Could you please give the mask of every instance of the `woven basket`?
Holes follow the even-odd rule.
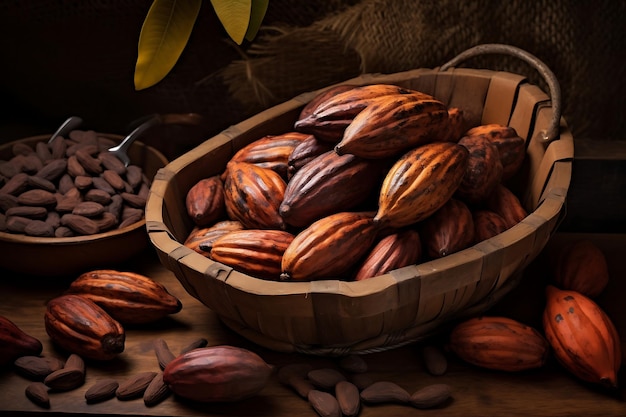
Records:
[[[331,356],[385,350],[416,341],[429,336],[448,321],[484,312],[518,283],[524,269],[543,249],[564,215],[565,199],[570,182],[573,153],[573,138],[560,114],[560,91],[552,73],[532,55],[507,45],[479,45],[439,68],[414,70],[386,75],[370,73],[345,82],[352,84],[390,83],[426,92],[452,106],[461,107],[472,125],[498,123],[512,126],[527,143],[526,164],[511,185],[530,214],[518,224],[505,232],[447,257],[402,268],[381,276],[362,281],[323,280],[310,282],[279,282],[262,280],[243,274],[194,252],[182,244],[194,225],[186,213],[184,201],[187,191],[200,179],[221,173],[230,157],[240,148],[265,135],[274,135],[290,131],[303,105],[312,99],[319,91],[303,94],[229,128],[173,161],[157,173],[146,208],[146,224],[150,238],[163,265],[173,272],[187,291],[215,312],[227,326],[255,343],[273,350]],[[457,63],[474,55],[484,53],[509,53],[528,61],[547,78],[552,98],[519,75],[480,69],[454,68]]]

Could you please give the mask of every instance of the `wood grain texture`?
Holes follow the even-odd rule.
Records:
[[[0,415],[30,415],[47,412],[88,415],[207,416],[317,416],[312,407],[292,390],[280,384],[276,375],[257,397],[234,404],[196,404],[171,396],[155,407],[146,407],[140,398],[123,402],[115,398],[96,404],[86,404],[84,392],[99,378],[110,377],[123,381],[127,377],[146,371],[156,371],[160,368],[152,345],[157,338],[163,338],[175,354],[191,341],[200,337],[206,338],[210,345],[226,344],[249,348],[277,367],[291,363],[309,361],[314,367],[337,366],[337,358],[317,357],[273,352],[254,345],[222,325],[214,313],[189,295],[171,272],[160,265],[153,252],[148,250],[130,264],[123,264],[118,267],[147,275],[162,283],[183,302],[183,310],[154,325],[127,327],[126,349],[117,359],[105,363],[87,362],[86,384],[74,391],[50,393],[50,409],[46,410],[34,405],[23,392],[30,382],[10,369],[0,370]],[[364,356],[372,376],[378,380],[393,381],[411,393],[429,384],[444,383],[452,387],[453,400],[431,414],[439,416],[611,416],[626,415],[625,389],[612,396],[581,383],[565,372],[553,359],[543,368],[537,371],[514,374],[484,370],[469,366],[449,355],[448,371],[442,376],[431,376],[422,365],[419,345],[414,344],[392,350],[373,353]],[[626,292],[626,268],[621,259],[626,241],[626,235],[581,235],[560,233],[554,236],[544,251],[528,269],[522,283],[493,308],[491,313],[507,315],[537,326],[543,306],[543,290],[550,275],[546,263],[550,253],[573,239],[592,237],[607,255],[611,280],[607,289],[597,300],[613,319],[621,335],[626,339],[626,307],[622,300]],[[66,358],[68,354],[55,349],[44,331],[43,322],[46,301],[63,292],[73,277],[49,279],[23,277],[7,271],[0,271],[0,314],[10,318],[24,330],[43,341],[44,355]],[[401,405],[363,405],[360,417],[424,415],[424,411]],[[431,342],[439,342],[435,337]]]

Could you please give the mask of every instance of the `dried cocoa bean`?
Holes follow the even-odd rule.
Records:
[[[447,370],[447,360],[443,352],[438,348],[434,346],[429,345],[422,347],[422,357],[424,365],[426,369],[431,375],[438,376],[445,374]]]
[[[99,203],[91,201],[82,201],[76,205],[72,211],[72,214],[79,215],[91,218],[101,216],[105,211],[104,206]]]
[[[54,229],[51,225],[42,220],[34,220],[25,226],[24,230],[24,234],[29,236],[40,237],[55,237]]]
[[[372,384],[360,392],[361,400],[371,404],[386,403],[394,403],[405,404],[409,402],[411,395],[406,390],[395,383],[390,381],[379,381]]]
[[[128,400],[140,397],[143,395],[151,381],[157,376],[157,372],[149,371],[145,371],[130,377],[126,381],[121,382],[115,393],[117,398],[121,400]]]
[[[106,211],[99,216],[91,219],[96,223],[98,227],[100,232],[106,231],[112,229],[116,227],[118,223],[117,218],[112,214]]]
[[[67,158],[67,171],[70,176],[75,178],[78,177],[83,177],[88,175],[85,169],[79,161],[75,155],[73,155]]]
[[[33,176],[28,176],[27,183],[30,188],[36,188],[44,190],[53,193],[57,191],[57,188],[54,183],[41,177]]]
[[[60,225],[60,216],[58,212],[54,211],[49,211],[44,221],[55,229],[59,227]]]
[[[12,145],[11,151],[12,150],[12,155],[20,155],[25,156],[34,153],[34,150],[29,144],[21,142],[17,142]]]
[[[375,381],[374,377],[370,374],[366,373],[358,373],[354,374],[351,374],[349,380],[361,390],[362,390],[373,384]]]
[[[48,387],[42,382],[33,382],[26,386],[25,393],[26,397],[32,401],[35,404],[43,408],[50,408],[50,399],[48,391]]]
[[[73,178],[68,174],[64,174],[59,180],[58,184],[57,191],[63,195],[67,193],[70,189],[75,187]]]
[[[114,189],[119,190],[124,190],[125,188],[124,181],[120,175],[116,172],[112,170],[104,170],[102,173],[102,178],[104,178]]]
[[[105,378],[97,381],[85,392],[85,399],[88,404],[92,404],[102,402],[115,397],[119,384],[115,379],[109,378]]]
[[[166,342],[163,338],[157,338],[154,343],[154,348],[157,359],[160,369],[165,369],[166,365],[173,360],[175,356],[169,348]]]
[[[411,405],[416,408],[423,409],[431,408],[439,406],[448,400],[451,396],[452,391],[450,386],[446,384],[432,384],[418,390],[412,394],[409,401]]]
[[[98,233],[99,231],[97,224],[92,220],[84,216],[69,213],[65,214],[61,217],[61,224],[68,227],[73,231],[78,234],[83,235],[90,235]]]
[[[321,389],[328,390],[332,390],[338,382],[343,381],[347,379],[345,375],[337,370],[332,368],[322,368],[318,369],[314,369],[308,372],[307,377],[315,386]]]
[[[335,387],[335,396],[339,405],[342,415],[348,417],[355,416],[359,413],[361,402],[359,390],[357,386],[348,381],[339,381]]]
[[[37,142],[35,145],[35,153],[40,160],[44,163],[52,159],[53,159],[52,153],[50,148],[46,142]]]
[[[5,177],[7,178],[11,178],[17,174],[21,172],[21,167],[17,164],[11,161],[0,161],[0,175]]]
[[[47,217],[48,211],[45,207],[31,206],[19,206],[12,207],[5,211],[6,216],[18,216],[25,217],[33,219],[43,219]]]
[[[143,399],[144,403],[147,407],[151,407],[158,404],[167,398],[171,393],[169,386],[164,382],[163,377],[163,372],[159,372],[152,380],[145,390],[143,394]]]
[[[118,194],[111,196],[111,203],[107,206],[107,210],[115,216],[118,220],[118,221],[123,220],[122,218],[122,214],[124,203],[123,198]]]
[[[127,167],[126,178],[127,182],[128,182],[134,190],[143,182],[143,174],[142,170],[139,166],[135,165],[130,165]]]
[[[11,208],[14,207],[18,206],[19,204],[17,200],[17,196],[10,194],[2,192],[0,194],[0,211],[5,212]]]
[[[20,216],[6,216],[6,227],[9,232],[14,233],[19,233],[23,234],[26,227],[29,223],[34,220],[24,217]]]
[[[308,396],[308,400],[311,405],[316,412],[322,417],[341,417],[341,411],[338,403],[336,398],[331,394],[327,392],[316,390],[311,390]]]
[[[94,153],[89,151],[92,149],[86,149],[86,147],[83,147],[76,150],[75,155],[78,162],[82,165],[86,172],[95,175],[100,175],[103,171],[103,169],[100,160],[96,159],[90,154]]]
[[[0,193],[3,193],[17,196],[28,189],[28,179],[29,175],[23,172],[19,172],[10,178],[0,189]]]
[[[34,174],[38,172],[44,165],[43,163],[35,153],[31,153],[31,154],[23,156],[22,161],[22,172],[29,174]]]
[[[116,172],[120,176],[124,176],[126,173],[126,167],[122,161],[118,157],[113,154],[109,152],[101,152],[98,156],[98,158],[101,162],[103,166],[106,170],[110,170]]]
[[[66,172],[67,164],[67,159],[55,159],[50,161],[41,168],[35,175],[43,178],[53,182],[62,176]]]
[[[60,159],[65,157],[66,156],[67,144],[66,140],[62,137],[57,137],[50,145],[51,149],[52,159]]]
[[[22,192],[18,196],[18,203],[22,205],[31,206],[51,207],[57,205],[57,199],[54,193],[40,189],[33,189]]]
[[[365,372],[369,369],[366,362],[361,355],[353,355],[343,357],[339,359],[339,365],[343,370],[354,373],[360,373]]]
[[[146,203],[146,199],[138,196],[138,195],[126,192],[122,192],[120,195],[129,206],[135,208],[141,209],[141,208],[145,207]]]
[[[79,175],[74,177],[74,186],[80,190],[86,190],[90,189],[93,185],[93,179],[91,176],[85,175]]]
[[[97,189],[89,189],[84,195],[84,201],[93,201],[101,204],[105,206],[109,205],[112,201],[112,198],[110,194],[104,191]]]
[[[68,227],[64,226],[60,226],[55,229],[55,237],[61,238],[64,237],[72,237],[77,235]]]
[[[15,360],[14,365],[17,373],[33,381],[43,381],[46,376],[55,371],[62,368],[64,366],[63,362],[55,358],[49,358],[38,356],[26,355],[28,356],[23,356]]]
[[[44,380],[44,384],[50,388],[57,391],[67,391],[75,389],[83,385],[85,381],[85,372],[73,367],[69,367],[65,367],[49,374]]]
[[[97,189],[99,189],[108,193],[111,195],[117,194],[116,193],[115,189],[103,178],[98,176],[97,177],[93,177],[93,186]]]

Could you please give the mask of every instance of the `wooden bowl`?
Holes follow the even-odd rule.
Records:
[[[269,109],[224,131],[168,164],[153,183],[146,208],[149,235],[163,265],[173,272],[188,292],[214,311],[227,326],[257,344],[278,351],[326,355],[339,355],[377,351],[409,343],[430,335],[448,321],[485,311],[518,283],[524,269],[539,253],[548,241],[563,215],[565,197],[570,183],[573,139],[565,123],[560,121],[560,136],[552,141],[545,141],[542,134],[556,118],[546,94],[519,75],[486,70],[457,68],[447,71],[420,69],[389,75],[365,75],[345,82],[357,85],[380,83],[395,84],[432,94],[449,105],[463,109],[471,125],[498,123],[512,126],[527,142],[527,161],[513,184],[530,216],[507,231],[464,250],[439,259],[403,268],[364,281],[322,280],[307,282],[284,282],[263,280],[235,271],[230,267],[207,258],[182,245],[193,227],[184,205],[186,193],[200,179],[222,173],[230,157],[243,146],[266,135],[277,135],[291,130],[303,106],[321,91],[307,93]]]
[[[131,258],[146,248],[149,244],[145,218],[129,226],[92,235],[69,237],[35,237],[19,234],[0,232],[0,268],[26,275],[41,276],[70,276],[96,268],[107,268]],[[153,179],[157,171],[168,163],[167,159],[157,150],[138,141],[134,141],[128,152],[132,164],[142,167],[144,173],[149,179]],[[37,142],[47,141],[51,135],[40,135],[13,141],[0,146],[0,160],[8,160],[13,156],[12,148],[15,143],[21,142],[34,147]],[[123,136],[99,133],[99,135],[120,142]]]

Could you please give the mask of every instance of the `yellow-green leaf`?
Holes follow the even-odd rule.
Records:
[[[250,23],[252,4],[252,0],[211,0],[212,4],[217,16],[231,39],[240,45],[243,41]]]
[[[134,78],[135,90],[141,90],[153,86],[164,78],[171,70],[178,60],[188,41],[199,12],[202,0],[154,0],[149,10],[141,30],[138,46],[138,55],[135,70]]]
[[[252,0],[251,16],[248,28],[245,37],[246,40],[251,41],[254,39],[261,25],[268,7],[269,0]]]

